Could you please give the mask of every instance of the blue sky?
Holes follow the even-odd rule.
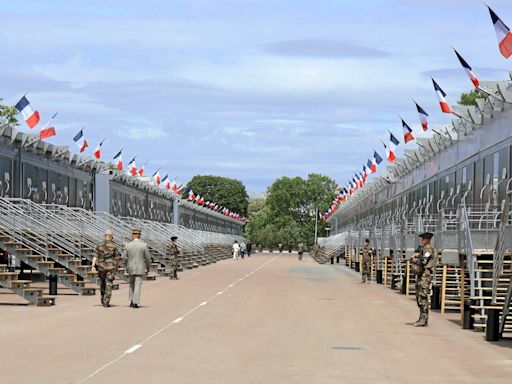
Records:
[[[197,174],[215,174],[242,179],[251,195],[260,194],[281,175],[304,176],[311,172],[327,174],[342,184],[367,161],[374,147],[383,152],[379,138],[387,138],[387,128],[401,138],[400,114],[418,132],[418,120],[411,98],[415,98],[430,114],[432,122],[441,124],[450,121],[440,113],[428,74],[432,74],[454,103],[460,93],[471,88],[451,49],[454,45],[483,79],[506,79],[509,65],[499,52],[488,12],[480,0],[368,0],[364,1],[342,0],[286,0],[62,1],[22,1],[2,3],[0,37],[3,49],[0,64],[1,95],[5,103],[14,104],[25,91],[34,106],[41,112],[43,123],[55,112],[60,112],[56,122],[59,133],[51,142],[67,145],[82,125],[91,148],[106,135],[105,160],[109,160],[122,145],[125,163],[135,154],[139,164],[148,160],[147,172],[159,167],[182,183]],[[506,0],[489,0],[489,4],[508,25],[512,25],[512,8]]]

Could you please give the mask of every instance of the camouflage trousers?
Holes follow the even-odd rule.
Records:
[[[170,279],[178,279],[178,261],[176,260],[171,260],[170,263]]]
[[[420,311],[420,319],[427,320],[428,322],[429,312],[429,301],[430,287],[432,280],[432,276],[431,271],[427,269],[421,274],[416,275],[415,293],[416,297],[417,304]]]
[[[364,259],[364,257],[361,261],[362,281],[362,282],[366,282],[371,280],[371,259]]]
[[[101,301],[103,305],[109,304],[112,294],[113,283],[115,278],[115,270],[101,270],[98,272],[98,276],[100,279]]]

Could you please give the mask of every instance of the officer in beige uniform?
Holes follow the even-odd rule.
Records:
[[[130,307],[135,308],[139,308],[141,287],[142,281],[145,275],[149,272],[150,268],[151,258],[147,244],[140,239],[141,235],[141,229],[132,229],[132,238],[133,240],[126,244],[123,253],[123,258],[126,262],[126,270],[129,276],[129,289]]]

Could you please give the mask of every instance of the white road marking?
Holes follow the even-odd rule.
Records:
[[[85,382],[110,366],[116,363],[128,354],[131,354],[140,348],[148,341],[164,331],[166,329],[173,324],[177,324],[183,320],[189,315],[204,305],[211,300],[216,296],[222,294],[226,290],[232,287],[249,276],[246,276],[231,284],[223,290],[218,292],[214,295],[195,307],[190,310],[186,313],[180,317],[168,323],[155,332],[151,335],[146,338],[139,343],[131,347],[119,356],[82,379],[76,382],[75,384],[81,384]],[[272,262],[279,256],[275,256],[263,264],[259,267],[252,271],[250,274],[253,274],[261,269],[271,262]]]
[[[124,354],[130,354],[134,352],[138,349],[142,347],[142,345],[140,344],[138,344],[133,346],[124,352],[126,353]]]

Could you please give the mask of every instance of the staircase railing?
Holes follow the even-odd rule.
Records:
[[[463,241],[463,244],[461,244],[466,254],[466,261],[469,275],[470,279],[470,296],[473,297],[475,296],[475,259],[474,255],[470,224],[467,207],[465,205],[461,205],[461,210],[460,237]]]

